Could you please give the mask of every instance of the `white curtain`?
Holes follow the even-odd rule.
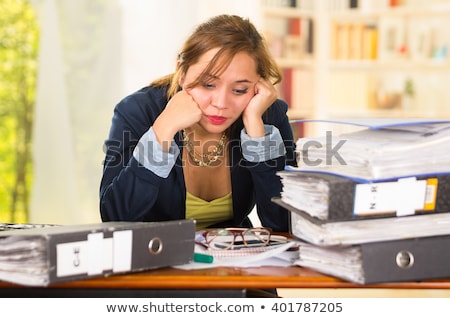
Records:
[[[104,154],[102,146],[107,135],[114,106],[121,98],[145,85],[155,78],[173,71],[178,50],[195,25],[216,14],[231,13],[249,17],[259,26],[260,21],[259,0],[199,0],[195,1],[175,0],[158,1],[154,0],[32,0],[40,22],[41,33],[37,95],[35,113],[33,147],[34,163],[34,180],[31,197],[29,221],[33,223],[74,224],[100,222],[98,197]]]

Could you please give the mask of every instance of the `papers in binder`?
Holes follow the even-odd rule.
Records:
[[[435,235],[445,235],[450,234],[450,212],[446,213],[442,213],[425,215],[416,215],[401,217],[333,222],[315,223],[298,213],[291,213],[292,233],[297,237],[311,243],[323,246],[359,244],[363,243],[410,238],[423,237]]]
[[[320,247],[309,244],[301,244],[299,248],[299,259],[295,261],[296,265],[302,266],[313,269],[322,273],[342,278],[343,279],[359,283],[364,283],[364,274],[362,266],[362,261],[361,248],[358,246],[334,247],[335,248]]]
[[[321,220],[340,221],[345,220],[409,215],[427,213],[438,213],[450,211],[450,200],[448,193],[450,186],[450,173],[415,177],[409,177],[376,182],[357,182],[349,178],[319,172],[281,171],[277,173],[281,178],[282,185],[281,200],[294,207],[308,214]]]
[[[291,223],[291,234],[297,238],[306,242],[320,246],[333,246],[358,244],[403,239],[441,235],[450,235],[450,212],[420,215],[415,215],[400,217],[392,217],[372,219],[365,219],[342,221],[322,221],[309,215],[303,211],[299,210],[283,201],[279,199],[274,199],[275,202],[290,211]]]
[[[127,272],[134,272],[149,269],[186,263],[192,260],[194,248],[195,220],[179,220],[160,222],[109,222],[90,224],[60,226],[22,227],[17,230],[5,230],[0,233],[0,279],[14,283],[33,286],[45,286],[53,283],[98,276],[103,276]]]
[[[369,243],[347,246],[325,247],[305,243],[301,243],[299,250],[299,257],[294,264],[313,269],[323,273],[361,284],[424,280],[450,277],[450,254],[448,247],[450,240],[450,235],[432,236],[419,238],[403,239]]]
[[[437,126],[434,125],[438,124],[442,124],[446,125],[450,124],[450,120],[446,119],[415,118],[401,118],[379,117],[371,117],[367,118],[352,118],[330,119],[301,119],[293,120],[293,122],[313,122],[332,123],[342,125],[351,125],[363,127],[375,130],[376,129],[390,128],[394,129],[398,128],[403,129],[424,131],[435,130]],[[417,127],[419,128],[412,128]]]
[[[433,173],[450,173],[450,123],[426,123],[404,124],[379,126],[375,129],[369,128],[335,136],[330,133],[325,136],[315,138],[307,137],[298,139],[296,143],[296,149],[298,156],[299,171],[316,171],[351,177],[357,180],[384,180],[399,177],[414,176]]]

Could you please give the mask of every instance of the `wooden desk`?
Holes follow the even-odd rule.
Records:
[[[321,274],[314,271],[296,266],[290,267],[276,267],[236,268],[226,267],[198,270],[181,270],[170,268],[165,268],[130,274],[116,275],[108,277],[101,277],[56,284],[45,288],[30,288],[4,282],[0,282],[0,297],[42,297],[46,295],[50,297],[168,297],[172,296],[179,297],[228,297],[236,297],[246,290],[253,289],[296,288],[361,288],[406,289],[450,289],[450,279],[435,281],[388,283],[372,285],[359,285]]]

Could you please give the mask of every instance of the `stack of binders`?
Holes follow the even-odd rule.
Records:
[[[320,167],[305,166],[299,153],[299,168],[288,167],[279,173],[283,186],[281,196],[272,200],[289,210],[291,234],[300,240],[299,257],[296,264],[360,284],[424,280],[450,277],[450,123],[433,122],[419,123],[415,121],[387,127],[368,128],[361,132],[346,134],[343,138],[348,144],[343,143],[341,157],[346,159],[350,153],[358,157],[346,160],[346,167],[331,164]],[[419,152],[411,156],[414,150],[429,149],[424,155],[428,163],[424,166]],[[297,143],[298,151],[306,144],[301,137]],[[359,138],[361,134],[366,137],[367,145]],[[318,158],[326,158],[322,153]],[[440,157],[445,157],[445,165]],[[376,148],[371,148],[376,144],[380,145]]]

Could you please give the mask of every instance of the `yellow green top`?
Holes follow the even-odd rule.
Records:
[[[197,224],[197,229],[203,229],[216,223],[229,220],[233,218],[232,207],[232,194],[230,193],[224,196],[211,201],[206,201],[191,194],[188,191],[186,194],[186,219],[192,218],[196,220]]]

